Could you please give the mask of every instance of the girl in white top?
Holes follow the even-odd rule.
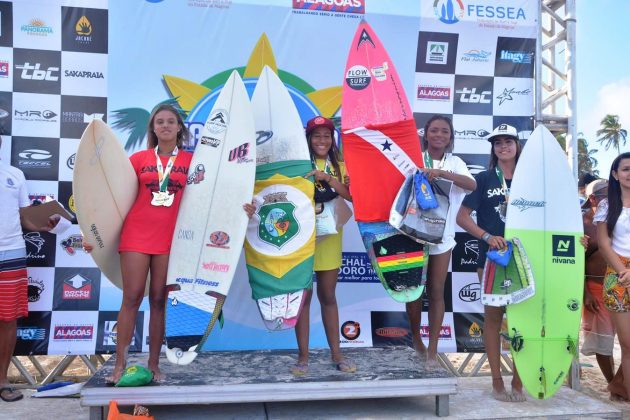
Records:
[[[451,119],[440,115],[433,115],[425,125],[422,146],[424,153],[424,167],[423,171],[430,181],[438,177],[454,182],[449,197],[450,205],[446,220],[444,234],[441,244],[430,246],[427,279],[427,287],[429,298],[429,345],[427,350],[420,338],[421,304],[421,298],[417,300],[406,304],[406,310],[409,318],[414,348],[422,356],[427,355],[427,367],[435,367],[439,366],[437,359],[437,348],[440,331],[445,312],[444,287],[452,250],[455,245],[455,218],[465,195],[476,189],[476,182],[469,172],[465,163],[459,157],[452,155],[454,140],[454,131]]]
[[[604,306],[611,311],[613,322],[617,331],[622,353],[621,368],[623,372],[623,384],[626,390],[626,395],[630,395],[630,296],[628,290],[630,286],[630,151],[618,156],[612,163],[609,177],[608,198],[599,204],[593,220],[597,227],[599,247],[608,265],[604,280]]]

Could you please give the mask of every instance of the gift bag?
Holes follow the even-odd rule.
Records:
[[[352,211],[344,199],[340,196],[339,196],[333,200],[335,203],[335,210],[334,214],[336,223],[337,231],[339,231],[349,220],[352,216]]]
[[[418,242],[430,244],[438,244],[442,242],[447,216],[450,205],[449,196],[452,185],[452,181],[440,178],[439,177],[429,183],[438,206],[434,208],[424,209],[418,203],[416,191],[423,189],[418,183],[427,178],[414,176],[421,171],[416,171],[416,174],[409,175],[405,180],[395,199],[390,212],[390,224],[399,231],[409,236]]]
[[[315,207],[316,225],[316,238],[338,233],[337,228],[337,223],[335,219],[335,200],[329,200],[331,201],[320,203],[316,203]]]

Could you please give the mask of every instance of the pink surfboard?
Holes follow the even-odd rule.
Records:
[[[397,71],[386,50],[370,26],[363,20],[358,27],[350,48],[342,91],[342,140],[344,157],[350,180],[350,187],[355,215],[363,241],[372,264],[382,284],[391,297],[400,302],[406,302],[418,299],[422,293],[426,269],[423,245],[415,242],[395,229],[388,223],[391,207],[406,177],[414,173],[417,167],[422,167],[422,153],[413,115]]]

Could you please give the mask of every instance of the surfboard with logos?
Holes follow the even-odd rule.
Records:
[[[248,226],[245,245],[246,263],[253,297],[256,301],[264,324],[270,330],[280,330],[295,327],[303,305],[304,291],[312,286],[315,237],[314,183],[303,176],[311,170],[310,156],[303,126],[296,108],[284,84],[270,67],[264,66],[251,99],[257,136],[256,180],[254,190],[254,203],[257,209]]]
[[[539,125],[530,136],[519,159],[512,182],[506,218],[506,238],[518,237],[527,253],[536,283],[535,295],[522,303],[507,305],[507,317],[512,355],[525,389],[535,398],[546,399],[552,396],[560,387],[571,368],[571,363],[577,354],[578,338],[582,309],[584,265],[584,250],[580,244],[583,228],[576,183],[564,153],[553,136],[543,125]]]
[[[388,294],[397,301],[408,302],[419,298],[424,290],[425,247],[392,227],[388,222],[392,205],[406,177],[423,165],[420,144],[412,112],[396,69],[387,52],[371,27],[363,19],[358,27],[349,50],[342,92],[342,138],[345,162],[351,181],[351,191],[355,216],[366,249],[374,269]]]
[[[242,205],[251,201],[254,185],[256,146],[254,126],[250,101],[244,85],[237,71],[233,71],[223,87],[202,130],[192,158],[184,194],[180,206],[171,248],[167,278],[168,296],[166,306],[166,354],[169,361],[176,364],[185,365],[191,363],[202,349],[220,314],[231,285],[242,248],[248,219]]]
[[[86,241],[94,247],[90,254],[101,271],[116,287],[122,289],[122,277],[118,250],[121,232],[124,221],[136,198],[138,189],[138,180],[127,154],[115,134],[106,123],[98,118],[88,124],[82,136],[77,150],[73,175],[73,195],[75,203],[77,220]],[[148,294],[148,283],[144,294]]]

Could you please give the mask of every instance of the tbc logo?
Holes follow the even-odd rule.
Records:
[[[27,62],[22,65],[16,65],[15,67],[22,70],[21,77],[22,79],[31,80],[35,80],[58,81],[59,79],[58,75],[52,74],[59,71],[59,67],[50,67],[46,70],[40,70],[40,63],[36,63],[35,65],[31,65]],[[33,73],[28,73],[31,69]]]
[[[464,86],[464,88],[457,90],[456,93],[460,94],[460,102],[465,103],[476,103],[487,104],[491,103],[491,99],[487,98],[492,96],[492,92],[488,90],[482,91],[480,94],[476,93],[476,88],[470,89]]]
[[[556,257],[560,257],[571,258],[575,257],[575,239],[573,236],[563,235],[552,235],[552,255]]]

